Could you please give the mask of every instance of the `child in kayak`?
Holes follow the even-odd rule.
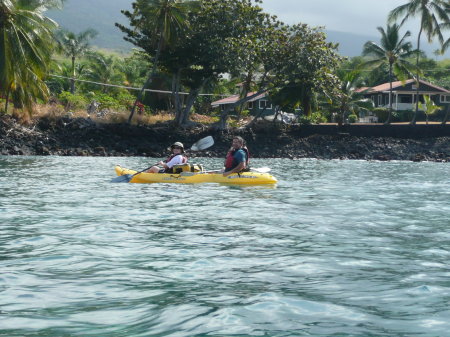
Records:
[[[187,163],[187,158],[185,155],[184,145],[180,142],[175,142],[168,148],[172,153],[166,160],[158,162],[155,166],[153,166],[145,172],[152,173],[173,173],[173,166],[180,164]]]

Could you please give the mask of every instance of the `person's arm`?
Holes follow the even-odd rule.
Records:
[[[245,162],[242,162],[240,163],[233,169],[229,171],[223,173],[223,176],[227,176],[231,174],[240,172],[241,171],[245,168]]]
[[[182,155],[177,155],[168,162],[166,163],[162,163],[165,165],[163,165],[165,169],[169,169],[173,167],[175,165],[181,164],[183,163],[183,159]]]

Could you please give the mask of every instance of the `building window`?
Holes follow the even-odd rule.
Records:
[[[378,95],[378,106],[381,106],[382,104],[382,95]]]
[[[270,103],[266,100],[260,100],[259,103],[259,109],[264,109],[264,108],[268,109],[272,109],[272,104]]]
[[[253,109],[254,107],[254,102],[252,101],[253,102],[248,102],[248,105],[247,106],[249,110]]]
[[[440,95],[440,102],[443,103],[450,103],[450,95]]]
[[[400,97],[399,95],[399,103],[412,103],[412,96],[401,95]]]

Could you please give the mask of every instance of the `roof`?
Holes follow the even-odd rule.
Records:
[[[377,86],[371,87],[368,92],[368,93],[372,93],[388,91],[390,90],[390,84],[388,81],[387,83],[381,84]],[[402,81],[398,81],[392,82],[392,88],[393,90],[398,89],[400,89],[408,84],[413,83],[416,81],[414,79],[410,79],[403,82]],[[450,91],[444,88],[437,86],[425,81],[421,80],[419,80],[420,83],[424,85],[428,86],[442,92],[449,93],[450,93]],[[361,87],[359,92],[363,91]]]
[[[226,105],[235,103],[240,99],[240,95],[233,95],[213,102],[210,104],[214,107],[216,107],[220,105]],[[247,101],[248,102],[252,102],[260,99],[266,96],[266,93],[261,93],[263,94],[258,95]],[[257,93],[258,92],[250,92],[245,96],[247,97],[251,96]]]
[[[355,92],[360,93],[361,93],[370,89],[372,88],[368,87],[360,87],[362,88],[358,88],[354,90]]]

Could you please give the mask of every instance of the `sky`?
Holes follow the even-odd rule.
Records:
[[[264,0],[262,7],[265,11],[276,15],[284,22],[289,24],[298,23],[306,23],[312,26],[324,26],[328,30],[353,33],[363,35],[379,35],[376,27],[380,26],[385,27],[388,14],[391,10],[399,6],[408,2],[408,0]],[[414,28],[412,24],[408,29]]]

